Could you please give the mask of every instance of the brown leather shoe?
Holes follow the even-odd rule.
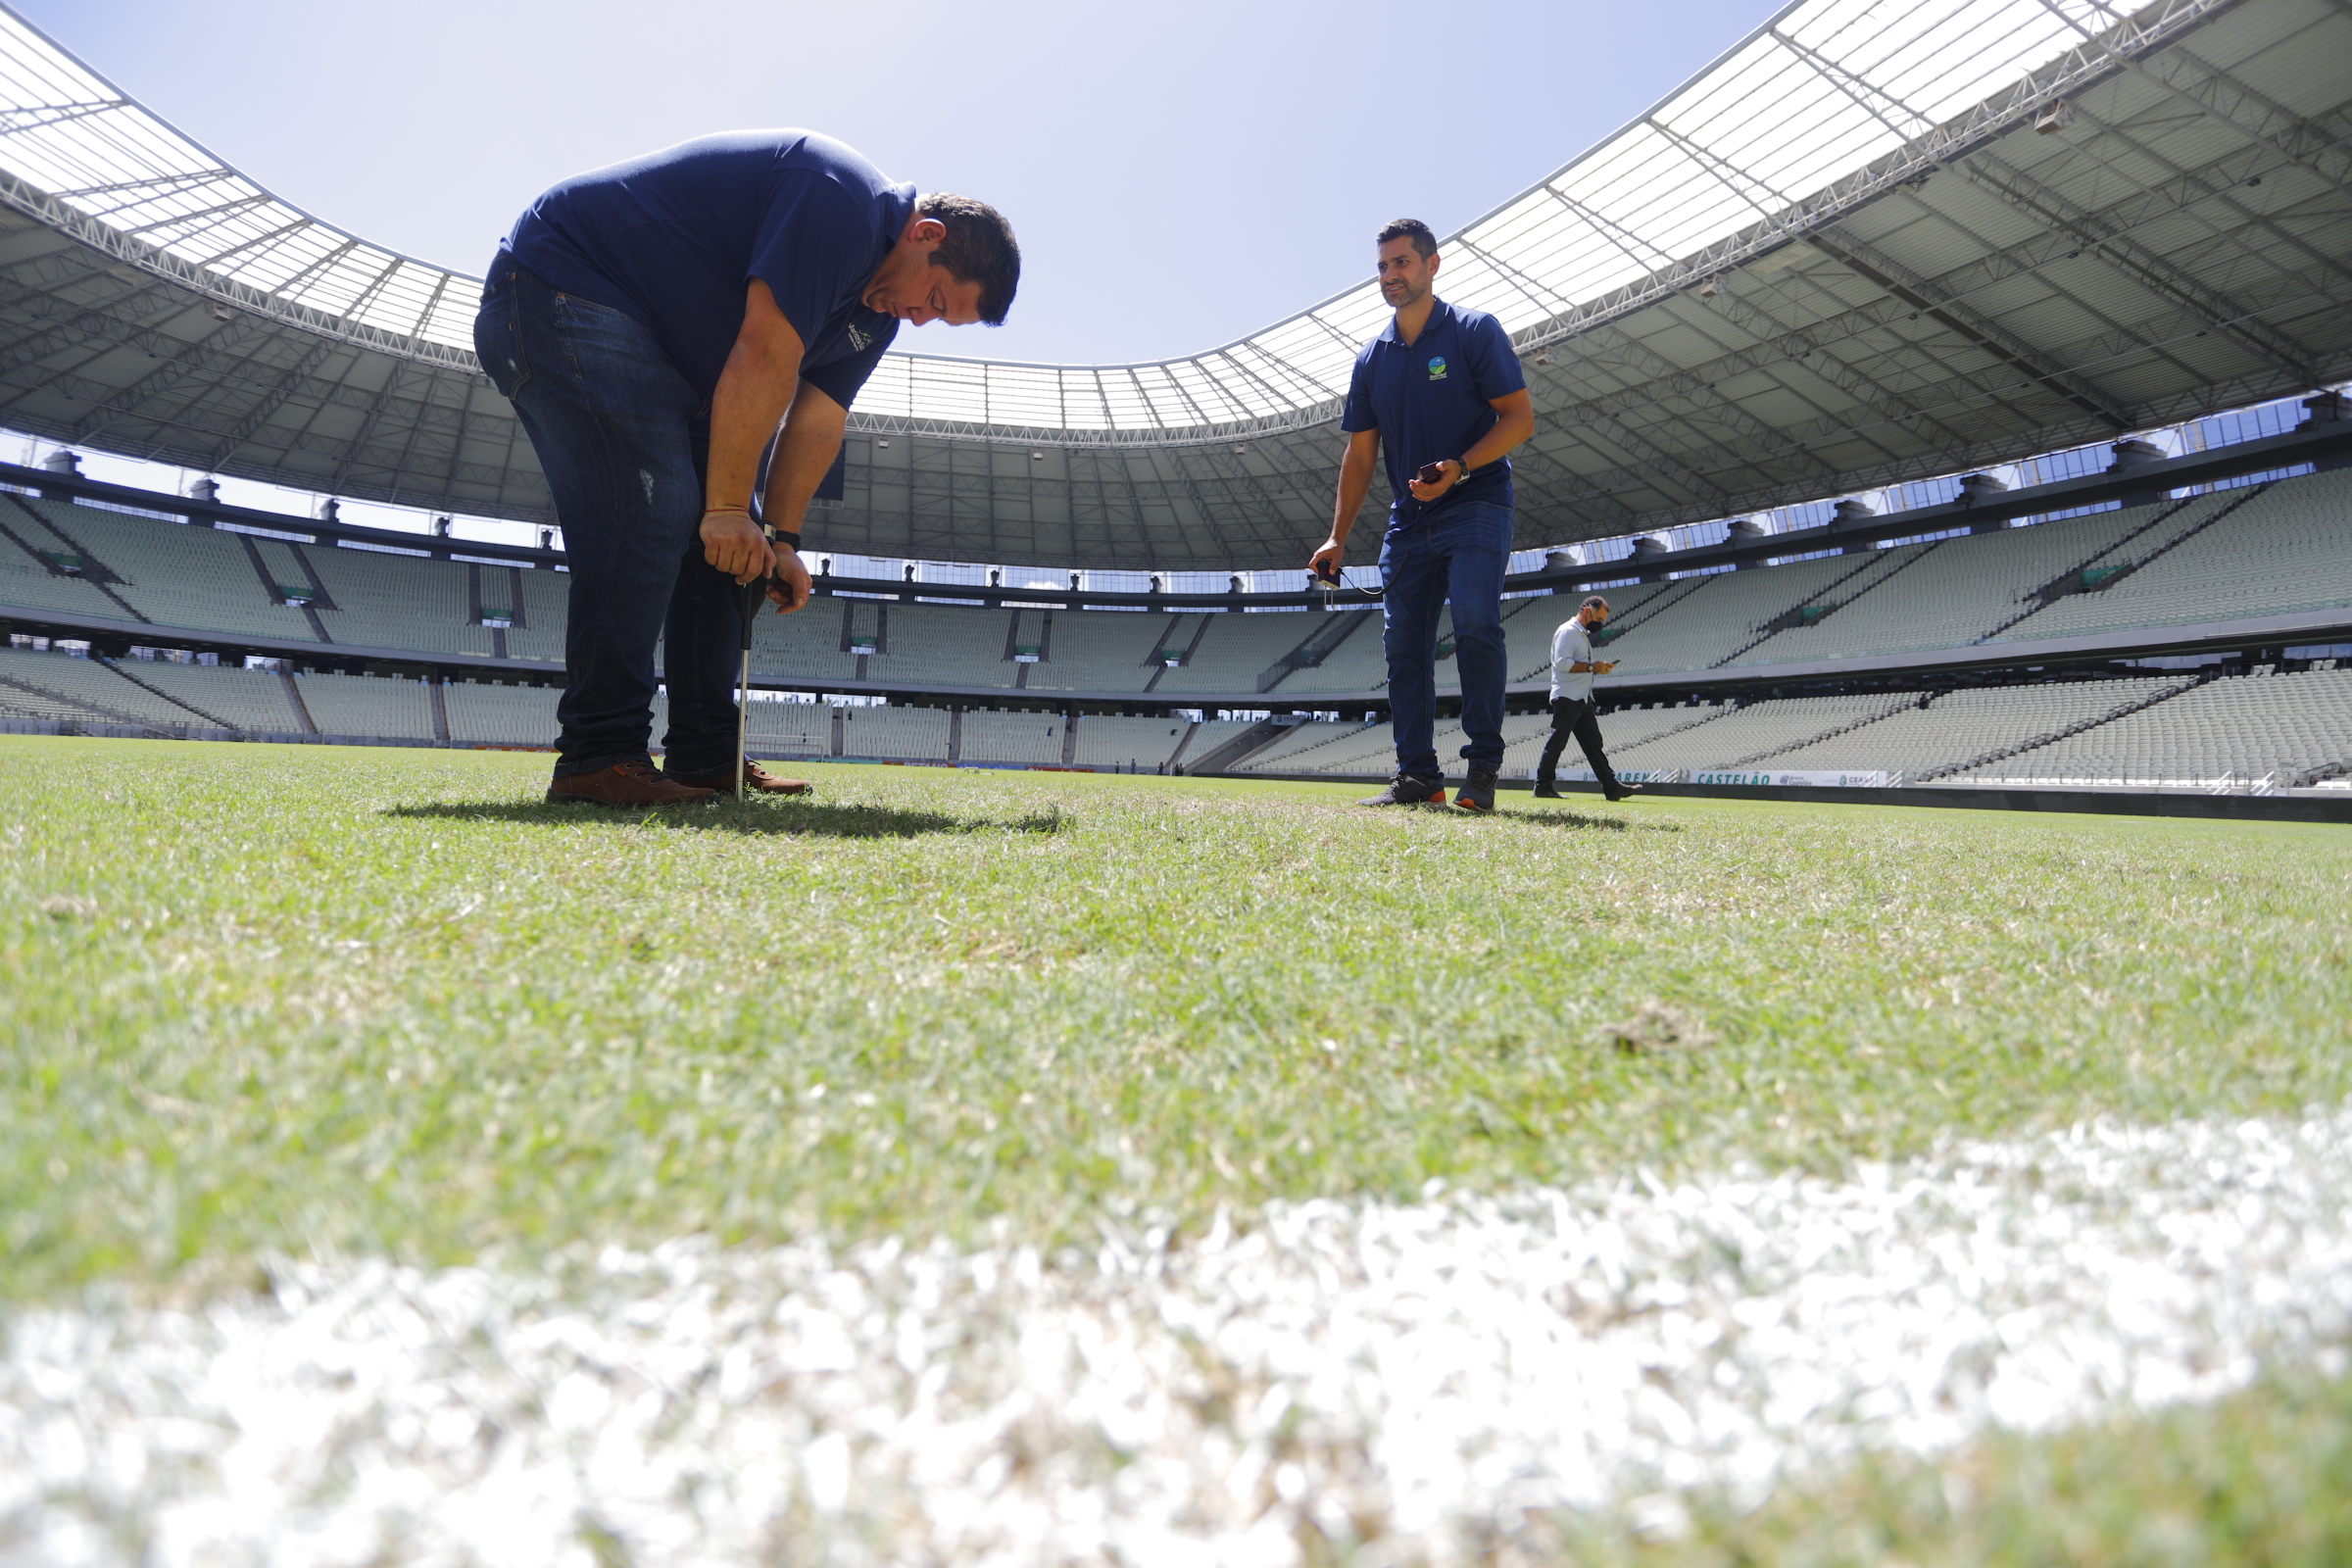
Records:
[[[545,799],[551,804],[584,804],[629,808],[709,803],[719,798],[716,790],[691,786],[666,777],[642,760],[630,760],[598,771],[558,778],[551,783]]]
[[[770,773],[754,760],[746,760],[742,767],[741,781],[757,794],[798,795],[809,792],[811,786],[808,781],[781,777]],[[688,775],[668,775],[682,783],[722,793],[736,793],[736,782],[729,779],[727,768],[722,764],[704,772]]]

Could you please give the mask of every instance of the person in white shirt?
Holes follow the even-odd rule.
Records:
[[[1605,755],[1597,720],[1597,707],[1593,692],[1594,676],[1612,671],[1616,662],[1594,660],[1591,633],[1606,622],[1611,611],[1604,597],[1593,595],[1585,600],[1577,614],[1557,627],[1551,645],[1552,679],[1549,704],[1554,723],[1537,766],[1534,798],[1558,799],[1555,768],[1570,736],[1578,740],[1608,801],[1619,802],[1640,789],[1620,783]]]

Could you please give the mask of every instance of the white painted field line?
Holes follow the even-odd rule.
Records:
[[[1754,1490],[1865,1446],[1933,1451],[1998,1424],[2034,1430],[2115,1406],[2211,1396],[2242,1383],[2263,1355],[2335,1366],[2352,1324],[2352,1111],[2295,1123],[2090,1129],[2033,1144],[1980,1146],[1838,1184],[1746,1177],[1412,1205],[1277,1204],[1251,1229],[1165,1247],[1148,1239],[1057,1264],[1022,1249],[721,1251],[687,1243],[548,1275],[362,1267],[288,1269],[274,1294],[188,1312],[42,1310],[14,1316],[0,1372],[0,1562],[589,1564],[591,1537],[637,1562],[1278,1563],[1295,1560],[1299,1530],[1379,1542],[1371,1560],[1451,1559],[1531,1505],[1608,1505],[1697,1483]]]

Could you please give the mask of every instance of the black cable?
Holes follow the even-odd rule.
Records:
[[[1345,582],[1344,568],[1328,564],[1326,568],[1309,567],[1310,587],[1318,583],[1331,592],[1348,589],[1376,604],[1385,598],[1385,587],[1368,589],[1358,585]]]

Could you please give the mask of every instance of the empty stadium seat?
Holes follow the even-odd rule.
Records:
[[[1063,716],[1049,712],[1000,712],[967,710],[961,717],[960,760],[969,763],[978,762],[1057,766],[1063,762]]]
[[[1629,745],[1610,744],[1611,764],[1624,769],[1662,772],[1672,770],[1715,770],[1756,764],[1838,730],[1871,720],[1918,702],[1918,694],[1875,694],[1761,701],[1726,711],[1700,724]],[[1603,721],[1604,740],[1609,722]]]
[[[315,673],[297,677],[297,693],[320,735],[431,741],[435,739],[430,697],[422,680],[404,678]]]
[[[897,760],[948,761],[952,715],[948,710],[891,706],[846,708],[842,710],[843,728],[842,755],[847,758]]]
[[[218,719],[223,726],[237,730],[298,735],[305,727],[288,701],[283,675],[270,671],[157,662],[126,662],[122,667],[125,674]]]
[[[2161,555],[2137,542],[2118,553],[2122,561],[2148,563],[2097,589],[2062,597],[2003,633],[2011,639],[2069,637],[2144,626],[2219,621],[2352,606],[2352,468],[2282,479],[2252,495],[2223,490],[2198,501],[2202,515],[2209,515],[2237,501],[2224,515]]]
[[[2189,687],[2154,705],[2058,741],[1971,768],[1962,778],[2046,784],[2212,786],[2227,776],[2240,783],[2267,778],[2281,787],[2352,766],[2352,670],[2333,669],[2217,679]]]
[[[907,603],[880,607],[880,614],[887,617],[885,649],[868,660],[868,680],[912,683],[941,687],[1013,687],[1021,666],[1004,656],[1012,618],[1007,612],[963,607]]]
[[[451,742],[456,745],[553,747],[559,734],[556,710],[562,692],[551,688],[517,687],[455,680],[444,687],[443,696]]]
[[[1030,669],[1026,687],[1034,690],[1142,692],[1157,669],[1149,657],[1161,646],[1171,616],[1152,612],[1054,611],[1049,659]]]
[[[1862,727],[1774,756],[1770,765],[1779,770],[1905,771],[1915,782],[1984,759],[1996,752],[2024,748],[2191,683],[2188,676],[2030,684],[1955,691],[1934,697],[1923,706],[1903,708]]]
[[[1076,720],[1074,763],[1079,766],[1153,772],[1167,761],[1187,726],[1182,720],[1154,717],[1135,717],[1086,714]]]

